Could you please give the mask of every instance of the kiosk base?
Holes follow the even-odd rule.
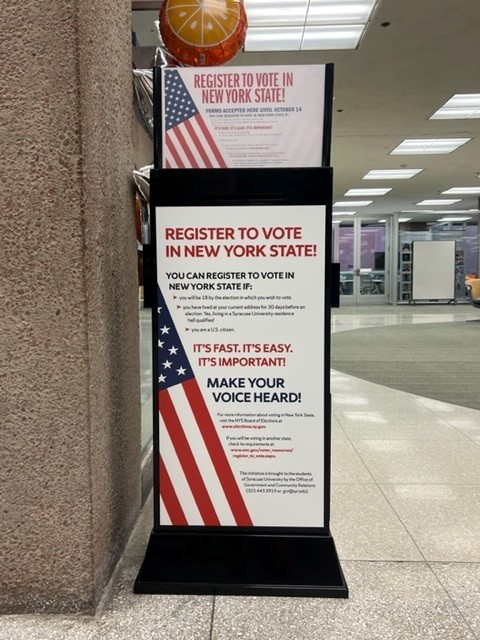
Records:
[[[144,560],[134,586],[134,593],[151,594],[197,594],[325,597],[348,598],[348,591],[332,536],[240,533],[207,533],[197,532],[187,533],[155,531],[151,535]]]

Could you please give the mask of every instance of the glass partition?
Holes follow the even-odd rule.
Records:
[[[385,224],[377,221],[371,222],[366,220],[362,220],[360,230],[360,277],[359,292],[361,296],[372,295],[376,296],[385,294],[385,251],[386,241]]]
[[[398,257],[398,302],[411,302],[412,283],[411,279],[412,265],[412,243],[416,240],[432,241],[455,240],[455,301],[460,302],[467,300],[465,285],[466,274],[477,274],[478,268],[478,234],[476,221],[472,220],[467,222],[459,223],[418,222],[408,225],[400,225],[399,230]]]
[[[334,261],[340,262],[340,296],[344,304],[378,304],[385,303],[387,294],[386,277],[388,261],[387,256],[387,227],[386,223],[366,218],[353,218],[334,224],[333,243],[333,249]]]
[[[338,260],[340,264],[340,296],[353,296],[354,262],[354,224],[353,220],[339,223],[338,234]]]

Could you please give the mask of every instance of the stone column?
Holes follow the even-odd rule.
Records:
[[[0,336],[1,344],[0,425],[0,612],[72,612],[93,613],[138,513],[140,497],[140,425],[137,256],[131,181],[132,168],[131,15],[130,0],[54,0],[50,2],[7,1],[0,5],[2,40],[0,167],[2,191],[0,225]]]

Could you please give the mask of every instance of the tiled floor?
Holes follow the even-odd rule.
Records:
[[[103,611],[94,619],[56,616],[7,616],[0,619],[0,640],[58,639],[227,640],[241,639],[248,640],[466,640],[480,638],[480,412],[408,394],[368,382],[334,371],[332,375],[333,406],[332,487],[332,530],[351,594],[348,600],[246,597],[135,596],[131,590],[152,524],[151,501],[147,503],[114,578],[112,595]],[[334,331],[401,323],[461,321],[479,314],[467,306],[455,308],[418,309],[407,307],[337,311],[333,320]]]

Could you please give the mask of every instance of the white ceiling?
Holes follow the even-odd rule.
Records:
[[[480,0],[381,0],[357,50],[259,53],[241,53],[232,61],[232,65],[335,63],[335,75],[332,162],[334,169],[334,200],[348,200],[344,195],[347,189],[393,187],[392,191],[383,196],[367,198],[374,203],[358,210],[362,214],[380,215],[425,207],[416,207],[416,203],[425,199],[448,198],[442,191],[459,186],[480,186],[480,118],[457,120],[429,120],[430,116],[455,94],[480,93]],[[405,138],[473,138],[449,154],[389,155]],[[154,21],[158,12],[143,11],[134,13],[134,28],[142,45],[156,44]],[[366,181],[361,178],[372,169],[389,169],[393,168],[422,168],[422,172],[409,180]],[[460,196],[461,202],[441,208],[442,211],[477,208],[479,196]]]

